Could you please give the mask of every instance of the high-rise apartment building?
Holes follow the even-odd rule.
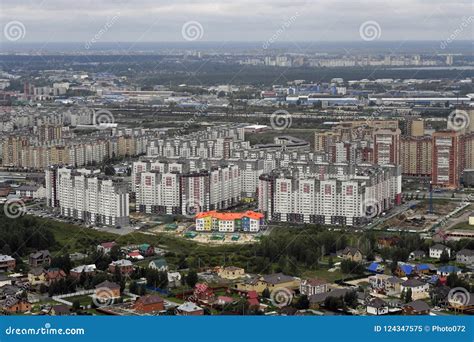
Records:
[[[120,179],[106,177],[100,174],[98,170],[76,169],[70,167],[52,166],[45,170],[47,200],[47,204],[52,207],[57,207],[62,215],[79,219],[88,224],[99,224],[115,226],[124,226],[129,224],[129,196],[127,184]]]

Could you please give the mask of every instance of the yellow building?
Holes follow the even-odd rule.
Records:
[[[196,219],[196,230],[199,231],[211,231],[213,226],[213,217],[210,215],[205,216],[203,215],[197,218]]]
[[[260,294],[267,288],[272,292],[273,290],[283,288],[290,290],[295,290],[299,288],[301,281],[300,279],[280,273],[276,273],[252,278],[246,281],[236,284],[235,288],[242,291],[255,291]]]
[[[344,250],[340,252],[340,257],[344,259],[345,260],[349,260],[357,262],[361,262],[363,260],[363,256],[360,250],[356,248],[347,246]]]
[[[226,279],[232,280],[236,279],[241,278],[246,275],[245,274],[245,270],[243,268],[232,266],[227,266],[229,267],[222,268],[218,273],[219,277]]]
[[[44,272],[44,269],[40,268],[34,268],[28,272],[28,281],[31,286],[46,284],[47,282],[46,272]]]

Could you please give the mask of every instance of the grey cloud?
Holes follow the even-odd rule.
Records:
[[[315,40],[356,40],[360,39],[358,30],[360,25],[367,20],[376,20],[382,28],[382,40],[439,40],[449,35],[472,10],[472,2],[464,0],[453,1],[429,0],[362,0],[358,1],[284,0],[225,0],[221,1],[189,0],[168,1],[160,0],[83,0],[79,1],[59,0],[1,0],[0,19],[2,26],[13,20],[21,21],[25,25],[27,32],[24,42],[61,41],[87,41],[103,28],[113,16],[119,17],[101,37],[101,41],[182,41],[181,28],[186,21],[195,20],[201,23],[204,28],[203,41],[263,41],[268,39],[282,24],[287,18],[298,13],[298,17],[281,36],[282,40],[310,41]],[[472,39],[472,27],[461,33],[458,39]]]

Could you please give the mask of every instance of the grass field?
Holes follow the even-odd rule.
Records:
[[[463,222],[458,224],[453,227],[450,228],[449,231],[460,230],[474,230],[474,226],[469,224],[468,222]]]
[[[79,301],[80,305],[82,306],[86,306],[91,304],[92,303],[92,299],[91,295],[79,295],[77,296],[70,297],[64,298],[64,299],[72,303],[76,302],[74,301]]]
[[[316,269],[318,270],[313,270],[307,271],[303,273],[303,277],[310,278],[319,278],[324,279],[330,282],[333,282],[337,280],[341,280],[346,278],[350,278],[356,275],[351,274],[343,274],[339,269],[333,272],[330,272],[326,269]]]

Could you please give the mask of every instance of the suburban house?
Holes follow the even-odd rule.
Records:
[[[40,250],[29,255],[29,263],[30,267],[49,266],[51,262],[51,256],[49,251],[47,250]]]
[[[417,279],[412,278],[414,279],[409,279],[401,283],[401,292],[408,291],[408,289],[411,289],[412,293],[412,299],[416,300],[421,299],[423,299],[429,297],[429,284]]]
[[[138,298],[133,305],[134,310],[140,311],[141,312],[145,312],[160,311],[165,310],[164,303],[164,301],[160,296],[156,295],[146,295]]]
[[[456,266],[450,265],[445,265],[447,266],[442,266],[438,268],[437,273],[437,275],[444,277],[451,275],[449,274],[454,274],[459,275],[462,273],[461,269]]]
[[[402,313],[405,315],[428,315],[430,311],[430,307],[425,301],[421,300],[416,300],[402,306]]]
[[[140,250],[134,250],[136,251],[132,251],[127,254],[127,258],[135,260],[142,260],[144,259],[143,255],[138,251]]]
[[[369,282],[373,291],[377,293],[381,293],[389,295],[398,295],[401,291],[400,287],[403,280],[397,277],[383,274],[377,274],[369,277]]]
[[[12,278],[7,276],[4,274],[0,274],[0,287],[4,286],[5,285],[12,285]]]
[[[474,311],[474,293],[469,293],[469,295],[467,295],[467,299],[463,296],[453,296],[453,298],[449,298],[448,304],[450,308],[457,312],[460,312],[468,314],[472,314]]]
[[[468,249],[463,249],[456,253],[456,260],[459,264],[460,263],[468,265],[474,265],[474,250]]]
[[[83,274],[83,273],[87,276],[91,276],[95,274],[96,272],[96,266],[95,264],[91,264],[89,265],[81,265],[71,269],[70,271],[70,275],[75,278],[78,279],[80,278],[81,274]]]
[[[448,247],[444,245],[440,244],[436,244],[432,246],[431,246],[429,250],[429,254],[430,258],[433,258],[440,259],[442,253],[445,251],[448,253],[449,257],[451,257],[451,249]]]
[[[117,298],[119,298],[121,294],[121,290],[120,285],[117,284],[113,282],[107,281],[103,281],[105,282],[100,283],[95,286],[95,289],[94,296],[99,299],[103,300],[107,300]]]
[[[235,302],[235,299],[231,297],[225,296],[218,296],[216,302],[215,300],[214,305],[224,306],[227,305],[231,304]]]
[[[8,285],[8,284],[1,287],[0,288],[0,300],[2,300],[11,297],[15,297],[22,293],[23,290],[22,287],[21,287],[17,285]]]
[[[384,269],[385,269],[384,265],[383,265],[379,263],[374,261],[367,267],[367,270],[372,273],[384,273]]]
[[[245,275],[245,270],[242,268],[233,266],[229,266],[227,267],[221,268],[218,272],[218,276],[222,278],[232,280],[244,277]]]
[[[204,311],[202,308],[191,302],[185,302],[176,308],[177,315],[186,316],[200,316],[204,315]]]
[[[388,313],[389,311],[389,307],[387,303],[383,300],[377,297],[370,297],[366,302],[366,312],[371,315],[384,315]]]
[[[46,196],[46,191],[45,187],[38,185],[22,185],[15,189],[15,194],[20,197],[26,199],[32,199],[45,198]]]
[[[113,262],[109,264],[109,269],[108,267],[109,272],[114,273],[118,271],[122,275],[129,275],[134,272],[134,268],[132,263],[130,260],[120,259],[122,260],[113,261]]]
[[[139,245],[138,249],[141,255],[142,255],[145,257],[152,256],[155,254],[155,250],[154,247],[149,244],[146,243]]]
[[[37,267],[29,270],[28,275],[28,281],[31,286],[46,285],[47,282],[45,270],[41,267]]]
[[[237,231],[250,232],[258,232],[263,222],[264,214],[252,211],[248,211],[240,213],[222,213],[215,211],[199,212],[195,218],[196,231],[206,231],[233,232]]]
[[[102,243],[97,246],[97,251],[101,252],[104,254],[106,254],[110,253],[111,249],[116,245],[117,245],[115,241],[110,241],[112,242],[106,242]]]
[[[400,238],[396,236],[391,236],[393,237],[381,237],[377,239],[377,247],[380,249],[384,248],[391,247],[398,245],[401,239]]]
[[[412,275],[412,274],[414,270],[414,266],[409,264],[404,264],[406,263],[399,262],[395,271],[395,274],[400,277],[406,277]]]
[[[425,258],[426,258],[426,253],[424,251],[420,250],[414,250],[416,251],[412,251],[409,255],[409,259],[412,260],[419,260]]]
[[[172,288],[181,286],[181,282],[182,278],[181,274],[178,272],[169,272],[167,273],[168,281],[168,287]]]
[[[58,304],[60,305],[53,305],[50,310],[50,315],[59,316],[71,315],[71,311],[69,306],[62,304]]]
[[[326,298],[331,297],[336,297],[334,298],[342,297],[347,293],[351,291],[353,291],[353,289],[345,288],[338,288],[328,292],[311,295],[308,297],[310,304],[310,308],[313,309],[319,309],[321,305],[323,305],[326,299]]]
[[[8,255],[0,255],[0,271],[4,272],[5,271],[13,271],[15,268],[16,264],[16,260],[12,257]]]
[[[31,303],[24,299],[21,299],[13,297],[12,299],[4,300],[1,304],[0,302],[0,307],[5,311],[11,313],[19,313],[23,312],[30,311],[32,307]]]
[[[283,274],[284,273],[275,273],[277,274],[263,275],[262,279],[266,285],[267,288],[269,288],[270,292],[274,289],[276,288],[299,289],[300,283],[301,282],[299,278],[297,278]]]
[[[314,294],[323,293],[328,291],[329,282],[323,279],[311,278],[313,279],[306,279],[301,281],[300,288],[300,292],[301,294],[309,296]]]
[[[46,277],[46,279],[48,286],[52,283],[58,281],[62,279],[65,279],[67,275],[66,274],[62,269],[56,268],[51,268],[45,271]]]
[[[261,276],[255,276],[238,283],[235,286],[236,289],[242,291],[255,291],[260,295],[267,287],[271,291],[274,289],[283,287],[291,290],[299,289],[300,283],[300,279],[280,273]]]
[[[415,265],[415,272],[418,274],[427,274],[431,272],[432,268],[433,267],[428,264],[417,264],[419,265]]]
[[[168,270],[168,266],[166,260],[162,258],[150,261],[148,267],[155,270],[163,272],[167,272]]]
[[[204,283],[197,283],[194,288],[193,294],[194,298],[195,298],[202,302],[211,303],[215,301],[216,297],[211,287]]]
[[[347,246],[346,248],[338,253],[337,252],[338,256],[339,256],[345,260],[349,260],[353,261],[360,262],[363,260],[363,255],[359,249],[354,247]]]
[[[249,278],[237,283],[234,288],[240,291],[255,291],[259,294],[261,294],[267,286],[266,285],[266,284],[260,276],[253,276]]]

